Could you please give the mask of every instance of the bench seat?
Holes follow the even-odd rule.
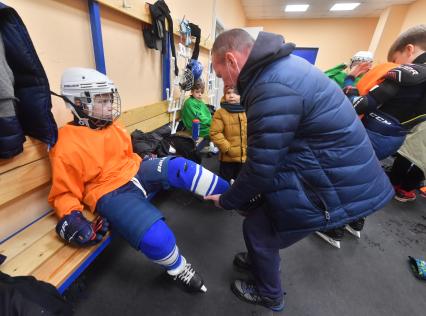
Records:
[[[62,293],[72,282],[109,243],[111,238],[109,232],[100,243],[90,247],[84,248],[73,247],[66,244],[56,235],[55,228],[58,219],[53,212],[49,211],[40,218],[12,236],[0,245],[0,253],[7,257],[6,261],[1,267],[1,271],[12,276],[27,275],[32,275],[38,279],[53,284]],[[88,212],[84,212],[88,219],[93,219],[94,215]]]

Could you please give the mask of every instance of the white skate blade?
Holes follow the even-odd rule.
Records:
[[[200,287],[200,291],[205,293],[206,291],[207,293],[207,289],[205,285],[202,285],[201,289]]]
[[[334,247],[338,248],[339,250],[340,248],[340,241],[337,241],[320,232],[317,231],[316,234],[330,244]]]
[[[348,225],[346,225],[345,228],[348,232],[358,238],[360,238],[361,237],[360,232],[355,230],[351,227]]]

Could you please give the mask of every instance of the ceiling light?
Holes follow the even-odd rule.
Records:
[[[353,10],[361,4],[359,3],[336,3],[331,7],[330,11],[346,11]]]
[[[285,8],[285,12],[304,12],[308,10],[309,4],[295,4],[293,5],[287,5]]]

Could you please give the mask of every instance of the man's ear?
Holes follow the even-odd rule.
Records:
[[[233,66],[235,65],[236,61],[235,57],[231,52],[227,52],[226,54],[225,52],[225,64],[227,64],[232,67]]]
[[[409,44],[407,45],[406,45],[405,49],[409,55],[409,56],[413,55],[415,50],[415,46],[413,44]]]

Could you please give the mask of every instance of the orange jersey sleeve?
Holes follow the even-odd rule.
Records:
[[[373,87],[383,82],[384,78],[383,78],[389,70],[393,69],[399,66],[399,64],[391,63],[383,63],[385,64],[380,64],[374,67],[365,74],[359,81],[356,85],[360,95],[363,96],[367,94]]]

